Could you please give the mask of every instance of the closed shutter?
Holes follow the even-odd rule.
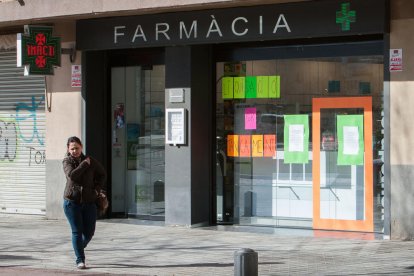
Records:
[[[45,163],[46,158],[45,151],[45,92],[45,82],[43,76],[23,76],[23,68],[16,68],[16,50],[0,51],[0,212],[14,213],[45,214],[46,198]]]

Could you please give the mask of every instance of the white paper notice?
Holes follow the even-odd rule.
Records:
[[[390,61],[389,62],[390,72],[403,71],[403,62],[402,53],[402,49],[390,49],[390,58],[389,56]]]
[[[300,125],[291,124],[293,125],[289,125],[289,151],[292,152],[303,152],[304,150],[304,125],[300,124]]]
[[[81,87],[82,78],[81,71],[81,65],[72,65],[71,70],[71,87]]]
[[[344,140],[343,149],[343,154],[350,155],[357,155],[359,152],[359,136],[358,127],[356,126],[344,126],[343,129],[343,136]]]
[[[182,114],[178,112],[176,113],[171,113],[170,128],[172,140],[181,143],[183,140],[183,134],[184,136],[183,129],[183,119],[181,115]]]

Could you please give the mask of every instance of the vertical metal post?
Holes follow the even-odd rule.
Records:
[[[258,276],[258,254],[254,250],[247,248],[243,248],[234,252],[234,276]]]

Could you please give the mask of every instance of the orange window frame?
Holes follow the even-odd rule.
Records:
[[[374,228],[373,217],[373,162],[372,139],[372,97],[336,97],[334,98],[313,98],[312,103],[312,125],[313,163],[312,167],[313,181],[313,229],[319,229],[339,230],[360,231],[373,232]],[[320,145],[321,141],[320,124],[320,115],[321,109],[328,109],[355,108],[364,108],[364,158],[365,162],[364,167],[365,212],[365,216],[364,220],[352,220],[322,219],[320,216]]]

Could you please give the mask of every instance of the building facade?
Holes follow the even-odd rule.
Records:
[[[111,204],[108,216],[164,221],[168,225],[198,226],[220,224],[354,231],[381,233],[393,239],[413,239],[414,233],[410,204],[414,189],[410,182],[414,160],[411,147],[410,110],[413,66],[411,28],[414,18],[413,5],[409,0],[351,1],[193,1],[176,3],[172,1],[122,1],[116,5],[107,2],[41,1],[2,1],[0,12],[0,55],[4,69],[0,74],[0,96],[3,100],[1,150],[2,187],[0,205],[2,212],[40,213],[49,218],[61,218],[64,181],[61,165],[67,137],[77,135],[83,139],[86,153],[97,157],[108,170],[108,190]],[[13,66],[11,57],[18,51],[13,43],[17,33],[24,33],[24,25],[53,26],[53,36],[61,37],[62,54],[60,67],[54,68],[54,74],[44,77],[23,75],[23,69]]]

